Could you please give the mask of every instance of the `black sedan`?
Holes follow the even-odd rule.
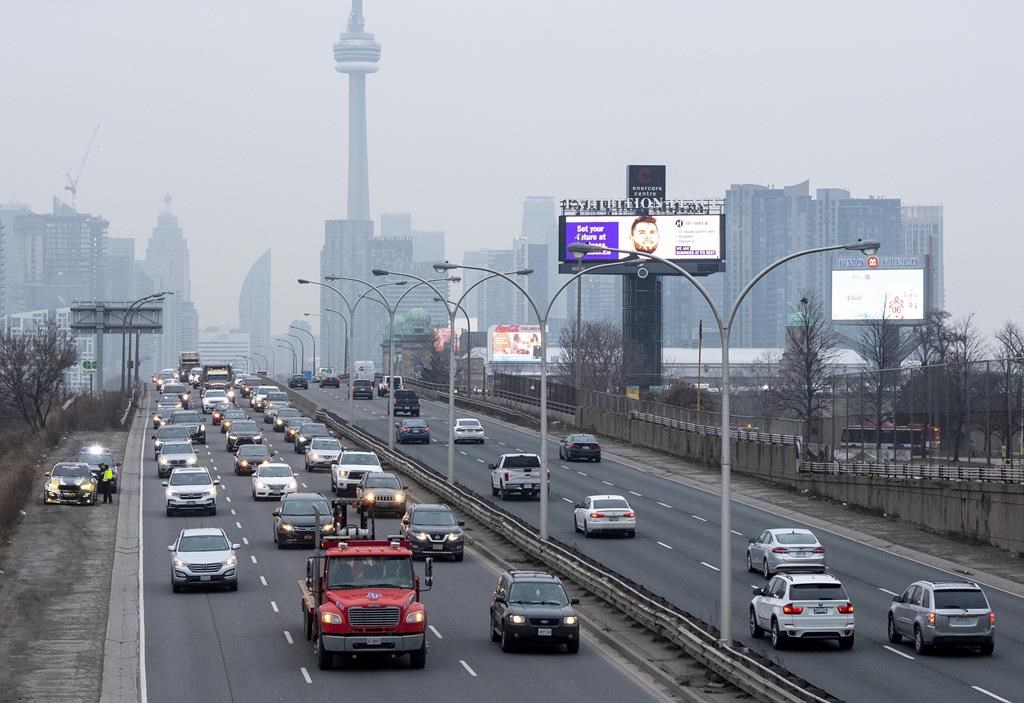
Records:
[[[588,434],[570,434],[559,442],[559,458],[571,461],[578,459],[587,459],[596,462],[601,462],[601,448],[595,436]]]
[[[245,444],[261,444],[263,439],[261,430],[253,420],[238,420],[233,423],[227,434],[227,450],[230,452]]]
[[[234,458],[234,470],[237,475],[252,475],[258,466],[271,461],[272,453],[265,445],[259,444],[244,444],[238,448]]]
[[[304,375],[297,374],[291,376],[288,380],[288,387],[292,389],[308,389],[308,382]]]
[[[322,534],[331,535],[334,531],[334,515],[330,504],[324,495],[313,493],[295,493],[284,496],[278,508],[273,511],[274,523],[274,540],[279,549],[289,544],[298,544],[314,546],[315,535],[317,522],[316,513],[319,512],[319,521]]]

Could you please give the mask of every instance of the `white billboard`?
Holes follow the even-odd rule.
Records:
[[[492,325],[489,329],[488,338],[488,360],[495,363],[539,362],[541,358],[541,327],[536,325],[526,325],[506,324],[504,325]]]
[[[898,321],[924,321],[926,315],[925,298],[925,271],[920,269],[878,269],[832,270],[832,320],[837,322],[848,321],[868,321],[884,319]]]

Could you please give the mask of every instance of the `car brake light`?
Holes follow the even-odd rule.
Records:
[[[814,553],[819,554],[824,554],[826,550],[825,549],[825,548],[820,546],[813,549]]]
[[[506,471],[504,474],[504,478],[505,480],[509,480],[509,472]]]
[[[634,512],[627,512],[623,514],[623,517],[630,518],[636,517]]]
[[[797,614],[801,614],[804,607],[796,606],[790,603],[783,606],[783,613],[790,615]]]
[[[854,607],[852,603],[848,603],[845,605],[840,605],[837,609],[840,614],[854,614]]]
[[[591,518],[602,518],[606,517],[604,513],[591,512],[590,515]]]
[[[785,554],[789,552],[790,551],[786,548],[782,547],[777,547],[772,549],[772,552],[778,554]]]
[[[580,445],[577,443],[571,443],[570,446],[570,448],[579,448]]]
[[[992,626],[996,625],[995,624],[995,616],[994,612],[990,612],[989,615],[989,624]]]
[[[931,612],[928,615],[927,619],[929,624],[934,625],[936,616],[935,617],[935,613]]]

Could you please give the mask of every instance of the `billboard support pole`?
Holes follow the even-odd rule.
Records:
[[[719,327],[721,343],[722,373],[721,402],[721,502],[720,535],[720,621],[718,645],[723,648],[731,647],[732,631],[731,506],[731,440],[729,350],[729,332],[741,304],[754,285],[772,271],[788,261],[810,254],[845,249],[874,254],[881,245],[876,241],[859,242],[807,249],[786,255],[769,264],[744,285],[724,320],[715,300],[693,275],[674,262],[647,253],[607,247],[599,245],[574,244],[569,247],[570,253],[579,258],[593,252],[616,251],[658,261],[677,271],[691,282],[708,304]]]

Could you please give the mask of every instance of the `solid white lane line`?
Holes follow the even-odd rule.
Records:
[[[662,502],[658,501],[657,500],[657,504],[669,509],[672,509],[672,506]]]
[[[899,594],[884,588],[878,587],[878,590],[882,591],[882,592],[892,596],[895,596],[900,595]]]
[[[460,660],[461,664],[464,668],[473,678],[478,676],[474,670],[469,666],[465,660]]]
[[[714,571],[719,572],[721,572],[719,568],[710,564],[706,562],[701,561],[700,564]]]
[[[610,482],[603,480],[601,482],[606,485],[615,487],[614,486],[614,484]]]
[[[658,540],[657,544],[667,549],[673,550],[672,549],[674,548],[669,545],[659,541]]]
[[[274,612],[277,613],[279,612],[279,609],[275,601],[271,601],[270,604]]]
[[[254,564],[258,564],[257,559],[255,555],[250,555],[251,562]]]
[[[707,519],[701,517],[696,515],[691,515],[692,518],[702,522],[707,522]]]
[[[1012,701],[997,695],[985,689],[978,686],[972,685],[971,688],[994,699],[1003,703],[1012,703]]]
[[[443,639],[443,637],[437,629],[432,625],[428,625],[428,629],[439,639]]]
[[[293,639],[289,632],[284,630],[284,634],[285,638],[289,645],[293,645],[294,643]]]
[[[731,533],[742,537],[743,535],[742,533],[735,530],[730,530]]]
[[[303,677],[307,684],[312,684],[312,681],[308,672],[305,667],[299,667]]]
[[[898,650],[888,645],[884,645],[883,648],[897,655],[909,660],[913,660],[916,659],[912,656]]]
[[[563,497],[562,496],[562,500],[571,504],[573,501],[570,499]]]
[[[236,521],[236,527],[237,529],[241,529],[242,527],[240,522],[238,521]]]
[[[248,538],[244,537],[241,539],[243,540],[243,544],[248,546],[249,544]]]
[[[264,587],[268,586],[268,584],[265,577],[261,575],[260,578],[261,583]]]
[[[634,491],[629,491],[629,493],[635,496],[639,497],[643,497],[642,494],[639,493]]]

